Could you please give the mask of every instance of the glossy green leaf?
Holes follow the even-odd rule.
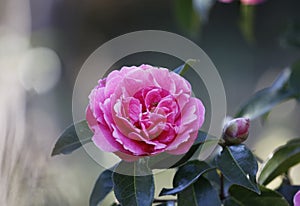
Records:
[[[197,138],[188,152],[182,155],[171,155],[167,153],[163,153],[152,157],[149,160],[149,167],[152,169],[158,169],[175,168],[180,166],[186,163],[196,152],[197,151],[201,150],[201,152],[209,152],[218,144],[219,140],[218,138],[210,135],[202,131],[198,131],[198,136]]]
[[[216,169],[211,169],[213,170],[210,170],[204,173],[203,176],[205,178],[209,180],[212,185],[213,185],[216,190],[220,191],[220,176],[217,171]]]
[[[256,174],[258,169],[258,165],[256,160],[254,156],[250,150],[246,146],[241,144],[242,145],[237,145],[226,147],[223,150],[216,158],[216,164],[223,174],[227,179],[229,181],[233,184],[241,185],[242,186],[248,188],[254,192],[259,193],[259,189],[256,183]]]
[[[165,202],[154,206],[175,206],[175,204],[176,206],[175,201],[167,201]]]
[[[221,202],[219,198],[218,192],[215,189],[207,179],[201,176],[197,181],[184,190],[178,194],[178,206],[203,206],[201,205],[208,206],[221,206]]]
[[[185,29],[190,32],[194,32],[198,30],[201,26],[201,21],[198,15],[195,11],[193,5],[193,0],[176,0],[175,2],[174,0],[175,8],[175,14],[178,20],[180,25]]]
[[[290,205],[293,205],[293,198],[296,193],[300,190],[300,186],[298,184],[297,186],[283,183],[276,191],[280,193],[287,201]]]
[[[170,167],[173,168],[183,165],[186,161],[187,161],[198,151],[200,151],[201,154],[205,153],[207,155],[211,154],[214,148],[218,145],[219,141],[219,138],[216,137],[206,133],[207,132],[199,131],[198,136],[193,145],[187,153],[183,155],[181,159],[175,164]]]
[[[294,22],[294,21],[289,23],[287,28],[281,39],[281,44],[285,47],[289,46],[294,47],[299,49],[300,47],[300,26],[299,22]]]
[[[288,86],[288,83],[290,79],[291,75],[292,72],[290,68],[287,68],[285,69],[280,73],[271,86],[272,89],[275,90],[279,90],[283,89],[283,88]]]
[[[117,199],[121,205],[140,206],[151,206],[154,198],[154,181],[153,176],[151,172],[147,166],[147,163],[142,163],[139,161],[133,163],[121,162],[115,169],[113,173],[113,186],[115,195]]]
[[[291,142],[278,148],[271,154],[269,159],[265,162],[260,173],[258,180],[259,183],[265,185],[271,182],[273,179],[287,171],[293,166],[299,163],[300,163],[300,142],[296,142],[299,140],[294,140],[294,142]]]
[[[51,155],[52,156],[60,154],[68,154],[79,148],[84,144],[88,143],[92,141],[91,139],[93,135],[92,131],[89,128],[86,121],[84,119],[83,121],[70,125],[60,136],[56,143]]]
[[[199,160],[195,160],[193,161],[187,162],[187,163],[179,168],[174,177],[173,182],[173,186],[174,188],[169,189],[163,188],[159,195],[159,196],[168,195],[174,195],[182,191],[188,187],[195,182],[196,182],[199,177],[207,171],[211,169],[211,168],[207,163],[198,161]]]
[[[294,139],[290,140],[285,144],[296,144],[300,143],[300,138],[296,138]]]
[[[260,187],[261,194],[258,194],[254,192],[243,187],[237,185],[233,185],[229,190],[230,196],[224,203],[224,206],[267,206],[271,205],[278,206],[289,206],[288,202],[277,192],[274,191],[263,187]]]
[[[95,206],[99,205],[104,198],[111,192],[113,187],[112,176],[112,170],[108,169],[104,171],[103,171],[98,178],[95,184],[92,192],[90,198],[89,202],[90,206]]]
[[[176,74],[183,75],[189,68],[189,67],[193,65],[197,60],[193,59],[188,59],[184,64],[173,70],[173,72],[178,73]]]
[[[235,199],[231,197],[230,197],[224,200],[224,206],[244,206],[244,204]]]
[[[235,116],[238,117],[247,117],[251,119],[255,119],[267,113],[275,106],[283,102],[293,98],[295,97],[295,92],[287,88],[286,85],[289,75],[289,70],[284,70],[272,86],[259,91],[252,96],[248,102],[243,106],[241,108],[237,113]]]
[[[292,90],[296,93],[297,99],[300,100],[299,97],[300,99],[300,60],[299,60],[296,62],[291,66],[292,70],[291,77],[290,76],[289,86],[291,89]]]

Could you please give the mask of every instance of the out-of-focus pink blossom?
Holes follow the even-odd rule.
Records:
[[[261,3],[265,1],[266,0],[240,0],[241,3],[247,5],[256,5]],[[219,0],[219,2],[226,3],[230,3],[234,1],[235,0]]]
[[[256,5],[261,3],[265,1],[266,0],[240,0],[243,4],[248,5]]]

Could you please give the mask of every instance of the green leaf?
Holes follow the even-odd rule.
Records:
[[[153,169],[158,169],[175,168],[180,166],[186,163],[195,153],[201,149],[201,152],[209,152],[218,144],[219,140],[218,138],[210,135],[202,131],[198,131],[198,136],[197,138],[188,152],[182,155],[171,155],[167,153],[163,153],[149,158],[149,167]]]
[[[188,162],[187,163],[179,168],[174,177],[173,182],[173,186],[174,188],[169,189],[163,188],[159,195],[159,196],[168,195],[174,195],[182,191],[188,187],[195,182],[196,182],[199,177],[207,171],[211,169],[211,168],[207,163],[196,160]]]
[[[71,125],[63,131],[63,132],[60,136],[55,145],[51,155],[52,156],[60,154],[68,154],[79,148],[84,144],[88,143],[92,141],[91,139],[93,135],[92,131],[89,128],[86,121],[84,120],[82,121]]]
[[[278,191],[287,201],[290,205],[293,205],[293,198],[296,193],[300,190],[300,186],[299,185],[297,186],[284,183],[277,189],[277,193]]]
[[[173,72],[174,72],[182,76],[189,68],[190,67],[198,60],[192,59],[188,59],[184,64],[173,70]]]
[[[171,166],[171,168],[175,168],[180,166],[187,162],[197,151],[200,151],[202,153],[211,153],[214,148],[218,145],[219,140],[220,139],[216,137],[206,133],[207,132],[199,131],[198,136],[193,145],[187,153],[183,155],[181,159],[175,164]]]
[[[167,201],[165,202],[154,206],[175,206],[175,204],[176,206],[175,201]]]
[[[281,73],[280,73],[271,86],[272,89],[275,90],[280,90],[288,86],[288,82],[291,76],[291,69],[289,68],[284,69]]]
[[[265,185],[271,182],[273,179],[289,170],[291,167],[299,163],[300,163],[300,143],[298,139],[291,142],[290,142],[278,148],[271,154],[269,159],[265,162],[260,173],[258,180],[259,183]]]
[[[235,199],[231,197],[230,197],[226,199],[225,198],[224,205],[225,206],[244,206],[244,204]]]
[[[282,206],[290,206],[287,202],[279,193],[264,187],[260,187],[261,194],[260,195],[243,187],[237,185],[233,185],[229,190],[229,192],[231,196],[224,202],[224,206],[267,206],[271,205]]]
[[[151,206],[154,198],[154,181],[153,176],[146,163],[141,163],[141,161],[130,163],[125,162],[121,161],[115,169],[113,173],[113,185],[115,195],[120,204],[126,206]]]
[[[296,62],[291,66],[292,70],[291,76],[290,78],[289,85],[291,89],[292,90],[296,93],[298,101],[300,100],[300,60],[299,60]]]
[[[296,138],[294,139],[290,140],[285,144],[295,144],[300,143],[300,138]]]
[[[284,34],[281,38],[281,42],[282,46],[287,47],[287,46],[294,47],[299,49],[300,47],[300,26],[299,22],[291,21],[293,22],[289,22],[288,26]]]
[[[184,30],[185,29],[190,32],[196,32],[201,27],[201,23],[200,19],[198,15],[195,11],[193,5],[193,0],[177,0],[173,3],[175,3],[175,14],[179,22],[180,26],[182,26]]]
[[[178,194],[178,206],[203,206],[201,205],[208,206],[221,206],[221,202],[219,198],[218,193],[210,183],[207,179],[201,176],[197,181],[184,190]]]
[[[95,184],[92,192],[90,198],[89,202],[90,206],[95,206],[99,205],[104,198],[111,192],[113,187],[112,176],[112,170],[108,169],[104,171],[103,171],[98,178]]]
[[[253,120],[269,112],[272,108],[281,103],[295,97],[295,92],[290,89],[287,87],[288,81],[290,77],[290,73],[291,73],[289,69],[285,69],[279,76],[275,81],[272,86],[261,90],[254,94],[240,109],[235,116],[236,117],[247,117]]]
[[[241,144],[242,145],[236,145],[228,147],[224,147],[223,151],[216,157],[216,164],[223,174],[231,183],[243,186],[259,194],[259,189],[256,183],[256,174],[258,169],[258,165],[256,160],[254,156],[250,150],[246,146]]]

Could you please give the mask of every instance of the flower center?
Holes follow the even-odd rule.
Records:
[[[150,139],[154,139],[158,137],[161,133],[165,132],[171,128],[173,128],[179,124],[180,118],[180,113],[178,104],[176,100],[170,93],[170,92],[162,88],[157,87],[153,86],[149,86],[142,89],[135,93],[133,97],[139,101],[140,106],[141,110],[139,114],[138,113],[138,118],[130,118],[132,124],[137,128],[143,130],[146,135]]]

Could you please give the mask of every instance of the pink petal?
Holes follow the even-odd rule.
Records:
[[[300,206],[300,189],[295,195],[293,199],[294,206]]]
[[[93,141],[96,145],[98,147],[104,151],[109,152],[113,152],[117,151],[120,147],[117,142],[113,141],[115,140],[109,141],[107,140],[107,136],[108,137],[112,138],[111,133],[109,130],[100,124],[99,125],[97,121],[94,117],[91,111],[90,107],[88,107],[86,111],[86,118],[88,125],[93,132],[94,132],[94,136],[92,138]]]
[[[110,97],[111,94],[113,94],[117,87],[118,89],[120,82],[123,78],[120,73],[121,72],[114,70],[116,71],[111,72],[108,76],[106,80],[106,84],[104,93],[106,98]]]
[[[89,96],[90,102],[90,107],[95,117],[97,118],[103,115],[103,113],[100,108],[99,105],[100,103],[104,102],[105,98],[104,92],[104,88],[102,87],[98,87],[97,85],[92,91]]]
[[[202,103],[199,99],[193,98],[191,98],[184,109],[182,111],[182,118],[183,124],[180,125],[180,128],[178,134],[175,139],[169,146],[167,150],[174,150],[181,148],[187,149],[187,145],[192,145],[194,141],[197,136],[198,131],[202,125],[204,120],[204,117],[205,109]],[[188,124],[184,124],[185,119],[186,120],[190,120],[191,119],[194,121],[189,121]],[[195,112],[191,113],[190,114],[190,109]],[[178,152],[180,153],[184,150],[182,149]],[[196,132],[196,136],[192,136],[195,134]],[[176,153],[176,151],[172,152]]]
[[[194,131],[196,132],[190,133],[188,140],[179,145],[176,149],[172,150],[167,150],[167,153],[175,155],[179,155],[184,154],[188,151],[193,144],[197,137],[198,131]]]
[[[115,125],[112,125],[113,129],[113,135],[118,142],[123,146],[123,148],[134,155],[139,155],[137,156],[145,155],[149,154],[149,150],[150,150],[154,147],[150,147],[150,145],[148,145],[141,141],[136,141],[129,138],[125,136],[117,129]]]

